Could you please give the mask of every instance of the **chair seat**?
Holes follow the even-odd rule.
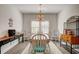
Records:
[[[45,51],[45,47],[43,46],[35,46],[34,49],[35,52],[44,52]]]

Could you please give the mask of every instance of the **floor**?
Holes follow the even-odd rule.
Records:
[[[63,51],[65,50],[69,53],[71,53],[70,43],[69,45],[67,42],[67,46],[66,48],[66,43],[64,42],[62,42],[61,48],[60,46],[60,42],[59,41],[55,41],[54,39],[53,43],[65,54],[67,52]],[[79,45],[73,45],[72,54],[79,54]]]
[[[70,54],[70,52],[69,52],[64,48],[61,46],[60,48],[60,44],[58,40],[54,41],[53,42],[62,53],[63,54]]]
[[[30,41],[25,41],[25,42],[18,44],[5,53],[6,54],[31,54],[32,52],[30,51],[32,51],[31,47],[32,48],[30,43],[28,42]],[[69,52],[62,47],[61,47],[58,45],[54,43],[52,42],[54,41],[50,41],[49,43],[49,47],[47,48],[48,52],[47,54],[71,54]],[[42,54],[41,52],[40,54]],[[48,50],[48,48],[49,48],[49,49]]]
[[[5,53],[6,54],[21,54],[28,44],[29,42],[27,40],[26,42],[20,43],[15,46]]]

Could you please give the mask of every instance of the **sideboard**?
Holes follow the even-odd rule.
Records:
[[[0,38],[0,55],[1,53],[1,47],[6,44],[10,43],[17,39],[18,39],[18,43],[23,42],[24,42],[24,34],[16,34],[18,35],[10,36],[11,37],[5,36]]]

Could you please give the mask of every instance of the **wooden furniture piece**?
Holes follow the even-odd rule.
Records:
[[[65,27],[64,32],[60,37],[60,47],[61,45],[61,41],[62,41],[66,42],[66,46],[67,46],[67,41],[71,46],[71,54],[72,52],[72,45],[78,45],[79,43],[79,16],[74,16],[70,18],[69,18],[66,23],[65,25],[66,29]]]
[[[24,34],[18,34],[14,36],[9,36],[11,37],[7,36],[0,37],[0,55],[1,53],[1,46],[13,41],[17,39],[18,39],[19,44],[21,41],[21,36],[22,38],[22,42],[24,42],[24,36],[23,38]]]
[[[43,34],[36,34],[32,37],[31,42],[33,49],[33,53],[38,53],[42,52],[45,53],[46,45],[47,44],[49,43],[49,39],[46,38],[48,37]]]
[[[70,45],[71,52],[72,54],[72,49],[73,49],[72,45],[78,45],[79,43],[79,37],[74,37],[76,36],[70,35],[62,34],[60,37],[60,45],[61,47],[61,43],[62,41],[66,42],[66,46],[67,48],[67,44],[68,42],[71,46]]]

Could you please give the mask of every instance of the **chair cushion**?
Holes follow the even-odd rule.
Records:
[[[43,46],[35,46],[34,49],[35,52],[44,52],[45,51],[45,47]]]

